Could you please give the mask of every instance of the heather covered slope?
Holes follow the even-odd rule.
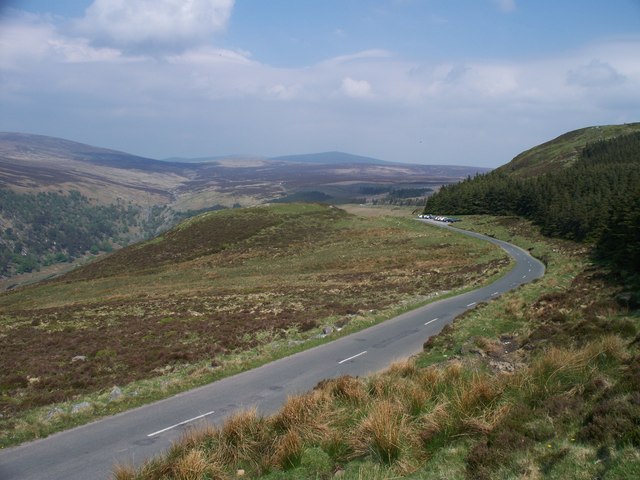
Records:
[[[435,229],[428,229],[411,218],[360,218],[333,207],[317,205],[280,205],[210,212],[189,220],[155,239],[123,249],[57,279],[0,295],[0,349],[3,353],[0,374],[1,443],[13,443],[167,395],[305,347],[323,326],[361,328],[391,315],[400,304],[405,308],[448,291],[482,283],[508,266],[504,252],[492,246]],[[109,402],[107,396],[115,384],[130,392],[117,402]],[[81,414],[72,414],[73,406],[86,398],[93,407]]]
[[[190,432],[164,455],[136,469],[123,465],[115,468],[115,478],[122,480],[202,478],[233,479],[241,469],[246,477],[272,480],[333,478],[354,479],[457,479],[484,480],[521,478],[576,479],[635,479],[640,473],[640,361],[638,304],[630,306],[617,273],[588,264],[585,246],[570,241],[544,238],[529,222],[513,217],[466,217],[465,227],[511,241],[546,259],[547,270],[544,278],[470,311],[424,345],[424,352],[408,362],[394,365],[385,373],[366,378],[345,377],[320,383],[311,393],[289,399],[279,412],[266,418],[251,410],[237,414],[220,427]]]
[[[234,156],[213,158],[196,162],[161,161],[47,136],[0,132],[0,289],[35,280],[72,268],[71,262],[154,236],[189,216],[209,210],[253,205],[277,201],[293,202],[360,203],[375,201],[423,204],[426,193],[444,183],[456,182],[485,168],[420,165],[406,165],[336,152],[287,157],[283,159],[248,158]],[[12,277],[27,274],[17,280]]]

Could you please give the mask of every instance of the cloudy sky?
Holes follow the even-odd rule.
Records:
[[[101,0],[0,0],[0,131],[19,131],[60,137],[155,158],[247,154],[270,156],[338,150],[400,162],[499,166],[523,150],[561,134],[584,126],[640,121],[640,0]]]

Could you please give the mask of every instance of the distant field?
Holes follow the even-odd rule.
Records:
[[[26,437],[47,431],[52,421],[48,405],[64,402],[60,413],[68,414],[71,402],[146,378],[165,379],[180,383],[174,374],[188,370],[186,385],[226,367],[235,355],[281,343],[286,349],[288,340],[304,341],[326,325],[337,327],[380,320],[379,315],[394,307],[420,303],[444,292],[481,283],[505,268],[509,263],[502,251],[492,246],[420,224],[411,218],[354,216],[338,208],[313,205],[284,205],[214,212],[192,219],[157,239],[121,250],[57,280],[0,295],[0,349],[3,353],[0,374],[3,443],[14,443],[16,422],[37,424]],[[114,411],[112,405],[94,408],[96,414]],[[166,383],[159,390],[150,396],[166,394]]]

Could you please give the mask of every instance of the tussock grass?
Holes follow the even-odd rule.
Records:
[[[407,420],[402,408],[398,403],[387,400],[383,400],[375,403],[358,427],[352,438],[354,457],[362,457],[370,454],[375,459],[387,465],[391,465],[399,460],[402,449],[402,444],[407,442],[413,432],[407,427]]]
[[[324,390],[315,390],[305,395],[293,396],[288,397],[281,409],[271,419],[272,428],[276,431],[283,432],[296,432],[302,437],[316,441],[325,437],[329,429],[329,416],[335,413],[331,404],[331,398],[328,391]]]
[[[267,420],[258,414],[254,408],[233,415],[222,427],[218,432],[215,442],[220,460],[226,464],[246,464],[260,471],[269,465],[268,458],[272,450],[273,440]]]
[[[288,432],[278,438],[277,439],[274,446],[275,452],[270,463],[275,467],[287,470],[300,466],[302,460],[302,456],[304,452],[303,447],[303,441],[300,435],[294,430],[289,430]]]
[[[328,383],[329,390],[332,396],[338,399],[356,406],[364,404],[368,398],[367,392],[361,380],[350,376],[342,376],[337,379]]]
[[[190,449],[187,453],[176,460],[173,470],[173,475],[176,479],[183,480],[200,480],[208,473],[209,465],[202,451],[197,449]]]

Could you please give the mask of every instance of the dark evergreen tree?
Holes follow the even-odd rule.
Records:
[[[543,234],[596,244],[600,258],[606,259],[623,268],[639,273],[638,254],[640,243],[638,224],[640,213],[640,132],[587,145],[576,162],[571,166],[530,179],[517,179],[501,170],[467,179],[459,184],[446,186],[427,200],[425,212],[454,215],[472,214],[519,215],[530,219],[539,225]]]

